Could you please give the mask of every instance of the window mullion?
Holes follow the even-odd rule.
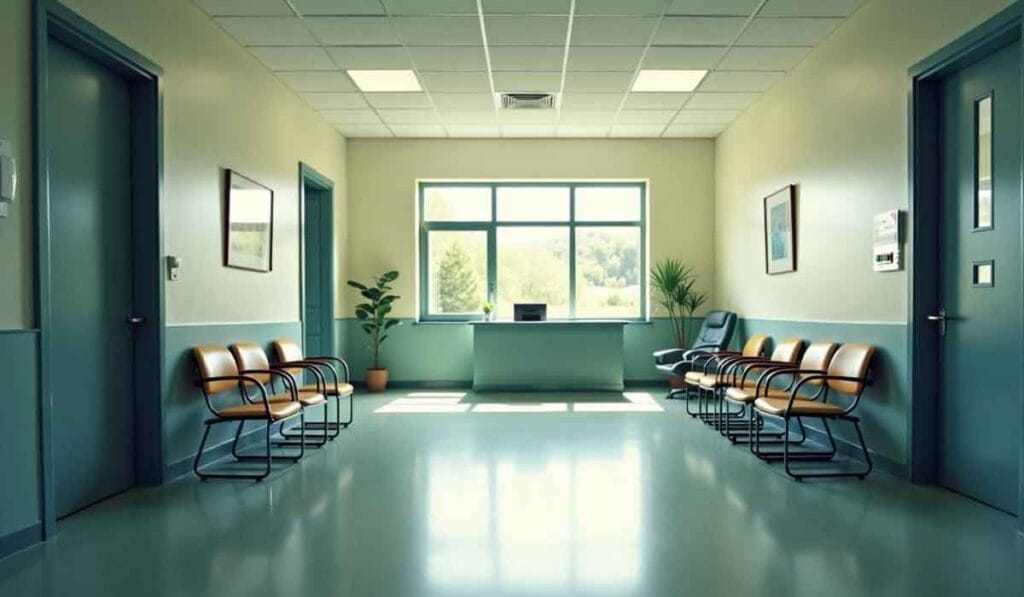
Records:
[[[575,196],[576,186],[572,184],[569,188],[570,195],[569,216],[569,319],[576,319],[576,255],[575,246],[576,242],[575,213]]]
[[[491,185],[491,221],[487,231],[487,272],[488,294],[488,302],[497,305],[498,299],[498,290],[496,286],[497,256],[496,233],[497,209],[497,185]]]

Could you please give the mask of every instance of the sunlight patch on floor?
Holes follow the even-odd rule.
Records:
[[[374,414],[473,413],[489,414],[502,413],[564,413],[569,411],[583,413],[599,413],[660,412],[664,410],[649,392],[622,392],[623,402],[546,402],[540,403],[518,402],[488,403],[469,404],[461,401],[467,396],[467,392],[411,392],[404,397],[396,399],[375,410]]]

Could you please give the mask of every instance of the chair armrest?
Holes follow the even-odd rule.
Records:
[[[673,364],[685,360],[686,350],[678,348],[674,348],[672,349],[667,349],[654,352],[653,356],[655,360],[655,364],[660,365]]]
[[[315,357],[306,357],[305,360],[314,361],[328,361],[335,362],[341,365],[344,371],[344,383],[350,383],[350,368],[346,360],[342,358],[334,356],[317,356]],[[322,363],[325,365],[329,365],[329,363]]]
[[[238,381],[241,387],[245,381],[254,384],[259,390],[261,394],[267,416],[270,417],[270,409],[268,392],[262,382],[254,377],[247,375],[234,375],[228,376],[200,377],[195,383],[198,387],[202,387],[206,383],[225,381]],[[213,407],[210,397],[204,389],[203,393],[207,403],[208,408],[216,415],[221,416],[218,410]],[[246,395],[246,402],[252,403]],[[240,393],[245,394],[241,389]]]

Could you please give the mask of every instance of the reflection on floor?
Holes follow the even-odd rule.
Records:
[[[762,464],[685,415],[682,403],[663,401],[654,389],[634,394],[649,397],[657,412],[606,409],[649,404],[644,397],[556,394],[508,396],[434,392],[396,392],[358,399],[357,425],[332,444],[262,483],[182,481],[165,487],[128,492],[64,521],[57,540],[0,562],[0,595],[197,595],[286,595],[422,596],[441,595],[830,595],[1019,595],[1024,587],[1024,561],[1012,518],[941,489],[913,486],[879,473],[865,482],[794,483],[774,468]]]

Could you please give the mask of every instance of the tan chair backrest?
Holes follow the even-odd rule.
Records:
[[[834,355],[839,347],[836,343],[820,341],[811,344],[804,353],[799,365],[800,369],[823,371],[827,371]],[[813,380],[808,382],[808,385],[821,386],[822,380]]]
[[[769,337],[761,335],[754,335],[749,338],[743,348],[741,354],[746,357],[756,357],[764,354],[766,345]]]
[[[193,348],[193,353],[201,378],[207,378],[229,376],[235,376],[239,375],[236,362],[227,348],[221,345],[200,345]],[[202,384],[206,393],[210,395],[218,394],[236,388],[239,383],[234,380],[224,380],[226,381],[206,382]]]
[[[802,339],[798,338],[787,338],[777,345],[773,351],[771,357],[772,361],[784,363],[795,364],[799,358],[804,344]]]
[[[300,361],[304,359],[302,350],[298,343],[290,339],[276,339],[273,343],[277,359],[281,362]],[[292,376],[298,377],[302,374],[303,369],[287,369]]]
[[[240,371],[255,370],[266,370],[270,369],[270,363],[264,350],[259,345],[252,343],[244,342],[234,344],[229,347],[231,352],[234,356],[237,365]],[[246,374],[256,379],[261,383],[266,384],[271,381],[271,374],[265,373]],[[245,386],[252,386],[253,384],[247,382]]]
[[[845,344],[836,351],[827,371],[829,375],[859,378],[865,381],[872,358],[875,352],[875,346],[860,344]],[[861,393],[865,385],[863,381],[857,382],[850,381],[830,380],[828,384],[829,388],[837,392],[850,395],[855,395]]]

